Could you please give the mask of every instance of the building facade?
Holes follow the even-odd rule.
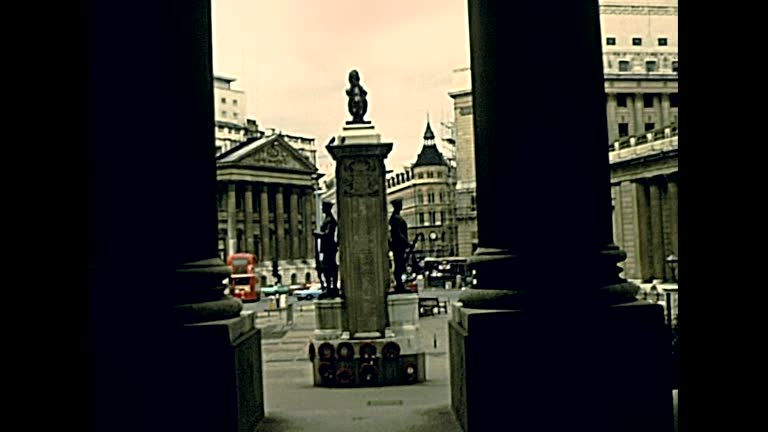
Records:
[[[258,255],[262,286],[275,284],[276,278],[272,275],[274,260],[277,260],[280,275],[283,284],[296,284],[317,280],[315,265],[315,249],[313,233],[316,229],[315,193],[320,175],[316,166],[281,135],[276,134],[259,139],[253,138],[217,156],[219,251],[221,258],[238,251]]]
[[[604,0],[599,3],[603,42],[603,61],[606,93],[609,141],[632,135],[641,135],[648,131],[678,123],[678,9],[676,0],[650,0],[641,6],[637,0]]]
[[[402,201],[401,214],[408,224],[409,239],[413,241],[417,236],[421,239],[414,248],[414,255],[418,260],[427,257],[443,257],[456,256],[458,251],[457,239],[457,230],[454,211],[454,191],[453,170],[435,144],[435,136],[428,121],[427,124],[422,149],[414,163],[409,167],[401,171],[388,174],[386,180],[388,204],[397,199]],[[388,206],[390,213],[392,206]]]
[[[232,88],[232,83],[237,79],[218,75],[214,75],[214,91],[216,155],[227,151],[250,138],[259,137],[258,123],[253,119],[246,119],[246,95],[244,91]]]
[[[678,131],[675,125],[634,136],[625,137],[615,141],[609,151],[611,170],[611,192],[613,207],[613,218],[614,240],[628,255],[623,264],[624,277],[639,283],[659,281],[676,281],[678,268],[670,266],[666,259],[672,255],[678,258],[678,198],[679,194],[678,151]]]
[[[665,130],[674,130],[676,136],[678,121],[678,11],[677,0],[650,0],[641,4],[636,0],[600,0],[600,17],[603,40],[603,61],[605,81],[609,150],[615,150],[615,142],[621,139],[622,146],[646,140],[646,135],[663,136]],[[454,103],[457,176],[456,174],[456,215],[458,231],[459,256],[470,256],[477,247],[477,226],[475,200],[475,154],[471,76],[469,67],[454,70],[453,89],[448,93]],[[627,277],[634,279],[647,279],[651,273],[644,261],[627,258]],[[632,257],[634,245],[626,245],[622,242],[633,237],[629,235],[616,237],[617,244],[628,249],[628,255]],[[667,163],[674,164],[676,173],[676,139],[674,156],[666,153],[657,157],[670,159]],[[628,178],[624,174],[616,176],[614,181],[625,182]],[[638,181],[647,186],[646,176],[638,174]],[[676,245],[676,241],[656,239],[656,243],[664,242]],[[623,160],[616,167],[624,167],[629,162]],[[624,217],[621,222],[626,225],[632,219]],[[635,166],[647,166],[646,161]],[[624,226],[628,232],[636,229]],[[626,192],[621,199],[628,200]],[[676,182],[672,192],[676,194]],[[677,255],[676,247],[672,251]]]
[[[457,232],[457,256],[469,257],[473,254],[478,245],[477,222],[477,216],[475,202],[476,180],[475,173],[473,111],[470,68],[454,69],[453,90],[448,94],[454,100],[454,118],[456,158],[455,212]]]

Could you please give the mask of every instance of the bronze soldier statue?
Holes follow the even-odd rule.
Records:
[[[406,254],[410,246],[408,239],[408,226],[406,221],[400,214],[402,207],[402,201],[398,199],[392,201],[393,212],[389,220],[390,234],[389,246],[393,254],[395,287],[395,293],[403,293],[410,292],[405,289],[403,282],[403,276],[406,270]]]
[[[315,234],[320,241],[319,254],[320,254],[319,265],[319,271],[322,275],[321,286],[323,293],[318,296],[318,299],[327,299],[339,297],[339,291],[337,286],[338,272],[338,265],[336,261],[336,255],[338,250],[338,246],[336,240],[336,231],[338,224],[331,211],[334,203],[326,202],[322,202],[322,210],[324,215],[324,219],[320,227],[320,232]]]

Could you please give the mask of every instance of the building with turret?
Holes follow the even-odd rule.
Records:
[[[418,260],[427,257],[443,257],[456,256],[458,251],[453,192],[454,171],[435,143],[435,136],[428,119],[423,139],[423,146],[414,163],[402,170],[390,173],[386,176],[387,198],[388,204],[397,199],[403,202],[401,214],[408,224],[410,241],[420,237],[414,249],[414,255]]]

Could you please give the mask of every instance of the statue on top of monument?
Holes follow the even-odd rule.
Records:
[[[322,210],[324,215],[324,219],[320,227],[320,231],[314,234],[319,241],[319,259],[317,259],[318,271],[321,277],[321,288],[323,293],[318,296],[318,299],[327,299],[339,297],[339,291],[337,286],[338,272],[339,268],[336,259],[338,248],[336,240],[336,231],[338,224],[331,211],[334,203],[328,202],[322,202]]]
[[[349,74],[349,78],[350,87],[346,90],[346,94],[348,97],[348,109],[351,116],[352,116],[352,120],[347,122],[347,124],[363,124],[370,123],[363,119],[367,111],[368,102],[366,98],[367,92],[360,83],[360,77],[357,70],[352,70]]]
[[[395,293],[403,293],[410,292],[405,289],[403,282],[403,275],[406,270],[406,266],[407,252],[410,246],[408,239],[408,226],[406,221],[400,214],[402,207],[402,201],[398,199],[391,201],[393,212],[389,220],[390,234],[389,246],[393,255],[394,267],[393,271],[395,282]]]

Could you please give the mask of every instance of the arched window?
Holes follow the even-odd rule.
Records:
[[[291,276],[291,285],[296,285],[297,283],[297,275],[296,273],[292,273]]]
[[[260,281],[261,281],[261,285],[262,287],[267,286],[267,277],[263,275],[262,274]]]
[[[310,272],[306,272],[305,277],[305,283],[307,284],[311,283],[311,274]]]

